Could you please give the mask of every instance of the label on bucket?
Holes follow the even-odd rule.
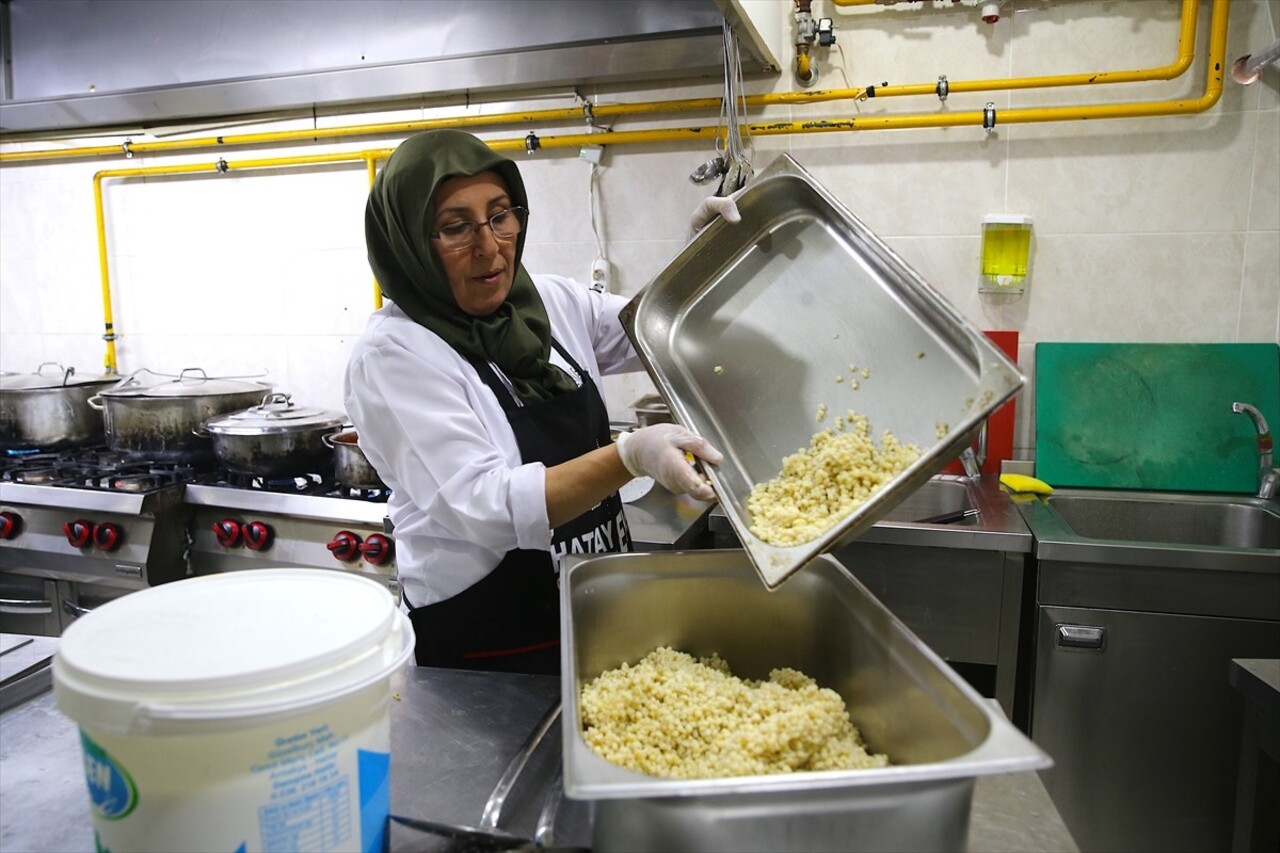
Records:
[[[81,731],[80,736],[82,746],[85,775],[92,808],[99,817],[105,820],[119,820],[129,815],[137,807],[138,796],[137,787],[128,772],[100,746]]]
[[[179,749],[166,752],[161,744],[148,755],[138,752],[137,782],[120,758],[81,730],[85,776],[95,820],[95,847],[99,853],[121,850],[223,850],[227,853],[255,853],[259,851],[352,851],[382,853],[388,849],[387,821],[390,811],[390,757],[386,751],[364,748],[360,735],[336,732],[328,723],[322,722],[285,733],[279,732],[233,759],[234,745],[221,749],[212,745],[202,754],[183,755]],[[193,777],[209,773],[223,781],[206,789],[189,785]],[[232,758],[231,764],[220,771],[214,766],[224,758]]]

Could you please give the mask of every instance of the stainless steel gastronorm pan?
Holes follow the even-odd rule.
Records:
[[[1048,767],[1052,761],[918,639],[831,556],[823,556],[774,592],[761,585],[743,550],[734,549],[609,555],[570,561],[562,578],[562,680],[564,789],[570,798],[591,801],[593,850],[961,850],[965,844],[974,782],[979,775]],[[598,757],[581,738],[580,690],[603,671],[636,661],[661,644],[696,655],[720,654],[740,678],[765,679],[772,668],[793,666],[840,693],[871,750],[888,754],[892,767],[698,780],[663,779],[625,770]]]
[[[728,518],[766,586],[775,587],[814,557],[853,539],[970,444],[985,418],[1020,390],[1024,379],[1004,354],[787,155],[781,155],[737,198],[743,221],[732,226],[719,219],[697,236],[624,310],[621,318],[644,364],[677,421],[711,440],[727,457],[709,476]],[[885,430],[923,450],[921,458],[818,540],[791,547],[772,547],[752,534],[746,505],[753,486],[779,475],[783,458],[809,445],[811,437],[850,409],[868,417],[876,441]],[[829,413],[818,420],[820,405]]]

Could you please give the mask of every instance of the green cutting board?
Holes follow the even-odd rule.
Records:
[[[1262,412],[1274,432],[1280,429],[1280,346],[1273,344],[1201,344],[1038,343],[1035,350],[1036,476],[1055,487],[1118,488],[1170,491],[1253,493],[1257,487],[1256,432],[1250,419],[1230,409],[1235,400],[1252,404]]]

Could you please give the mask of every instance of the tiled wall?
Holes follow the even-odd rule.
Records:
[[[753,159],[761,167],[780,151],[793,156],[977,325],[1021,332],[1020,360],[1030,377],[1036,341],[1280,341],[1280,70],[1272,67],[1251,87],[1226,80],[1220,103],[1205,113],[1182,116],[1006,125],[989,134],[977,127],[756,136]],[[92,176],[102,169],[229,161],[230,173],[103,180],[109,278],[120,371],[202,368],[212,375],[267,374],[300,404],[337,409],[346,355],[375,300],[364,252],[362,218],[368,177],[362,163],[238,172],[235,163],[256,158],[395,147],[400,135],[356,140],[0,165],[0,370],[27,372],[50,360],[95,373],[103,365],[103,306]],[[815,1],[815,12],[836,18],[838,47],[819,53],[820,89],[892,83],[993,79],[1161,66],[1176,57],[1179,2],[1035,2],[1031,0],[993,26],[983,25],[972,7],[837,8]],[[710,143],[663,143],[607,148],[594,184],[599,226],[613,272],[612,289],[633,295],[683,246],[689,215],[709,189],[690,183],[688,173],[714,153]],[[597,252],[590,214],[591,170],[574,149],[545,149],[520,161],[533,209],[525,260],[528,268],[588,278]],[[992,100],[997,109],[1198,98],[1204,89],[1209,2],[1201,3],[1195,63],[1173,81],[950,95],[943,110],[967,112]],[[1031,284],[1024,298],[1001,303],[977,292],[981,217],[1001,211],[1035,218]],[[573,97],[557,91],[528,100],[457,107],[421,105],[195,131],[194,135],[335,126],[573,104]],[[935,96],[769,107],[749,120],[868,117],[939,110]],[[1265,0],[1232,2],[1226,62],[1274,42],[1280,22],[1280,4]],[[605,103],[717,96],[719,80],[685,85],[582,87],[581,95]],[[746,7],[783,62],[790,61],[791,3],[780,0],[748,0]],[[600,121],[612,130],[716,125],[714,113],[691,113]],[[615,418],[651,386],[643,374],[609,380],[606,389]],[[493,140],[581,132],[581,123],[535,127],[505,126],[480,132]],[[1017,455],[1033,454],[1030,386],[1019,414]],[[776,80],[747,80],[748,93],[797,90],[788,72]],[[4,144],[5,152],[48,148],[49,140]],[[121,137],[62,141],[58,145],[119,144]]]

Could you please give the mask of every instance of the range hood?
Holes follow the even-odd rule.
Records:
[[[736,25],[744,73],[777,72],[777,63],[735,0],[273,0],[267,3],[238,0],[0,0],[0,57],[6,70],[0,92],[0,133],[155,125],[196,119],[285,111],[314,107],[512,90],[526,91],[597,82],[722,76],[722,21]]]

